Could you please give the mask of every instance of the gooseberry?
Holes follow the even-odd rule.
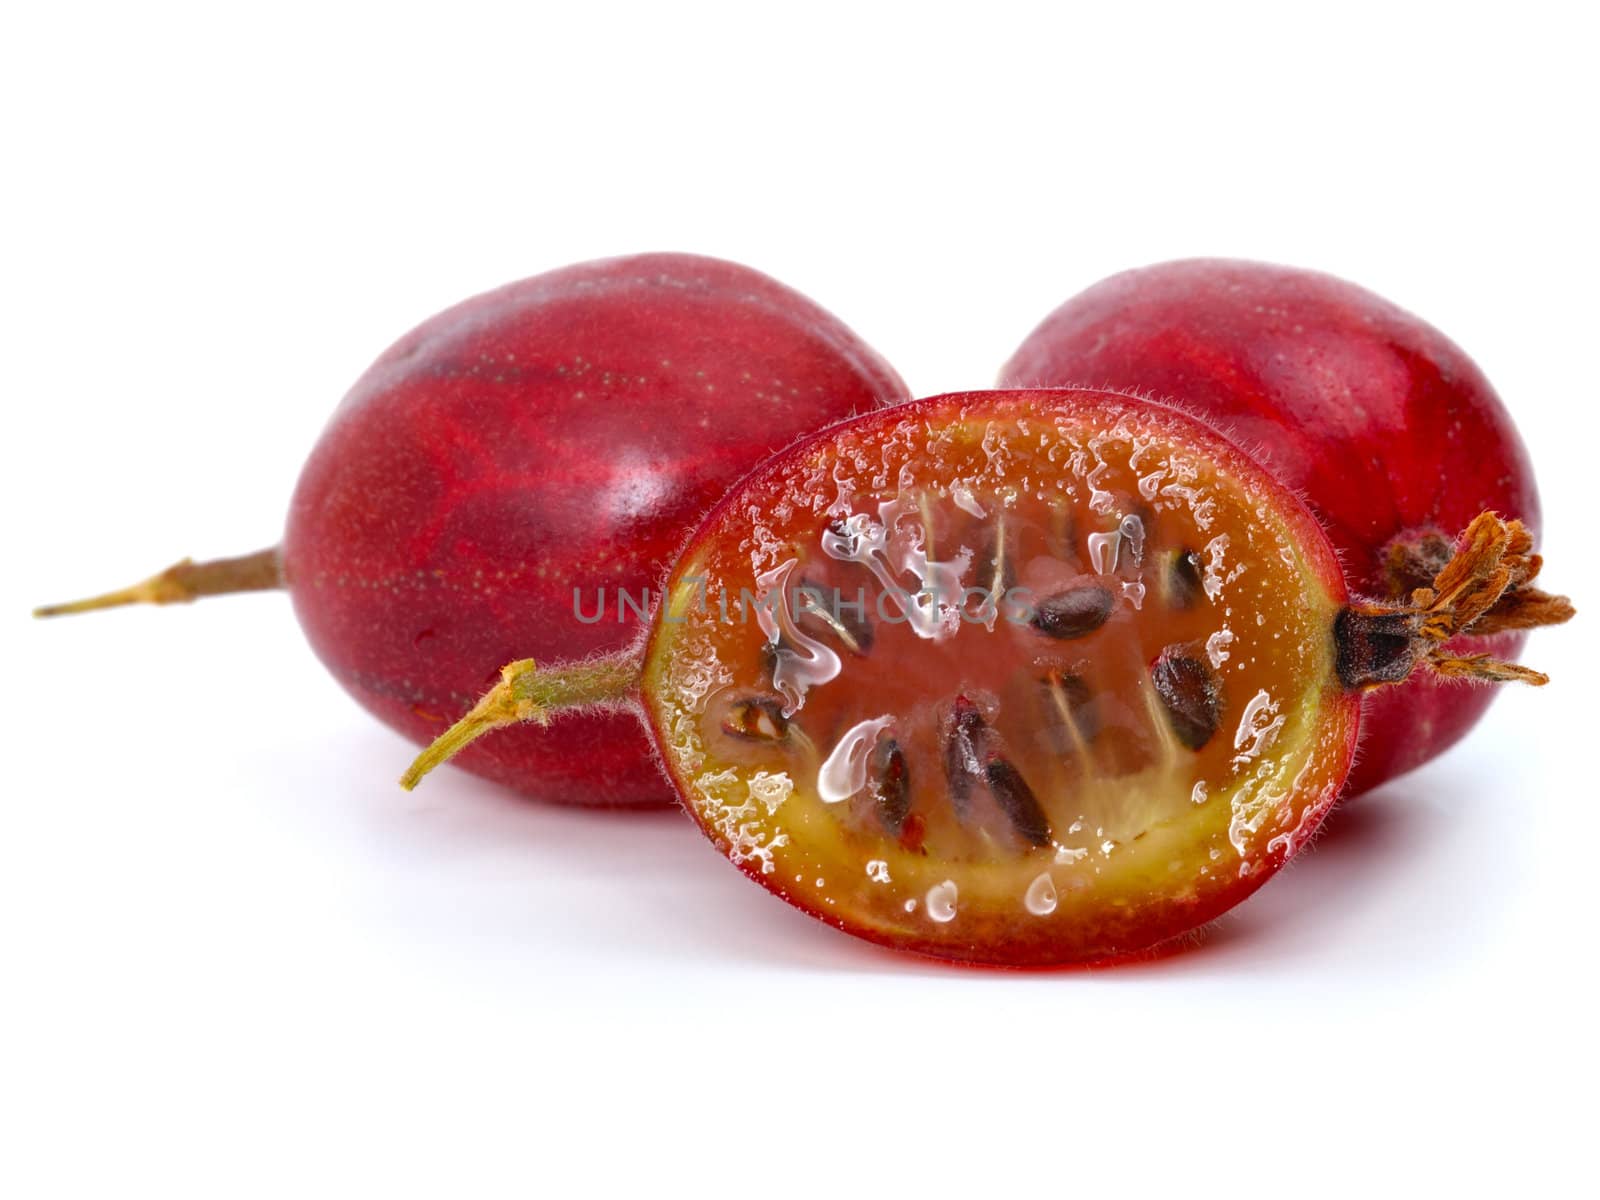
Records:
[[[286,587],[311,646],[337,680],[366,708],[404,735],[425,745],[470,706],[507,658],[532,652],[551,667],[616,651],[637,641],[648,601],[696,521],[735,479],[770,452],[831,421],[907,397],[897,374],[842,323],[800,294],[747,267],[694,255],[652,254],[585,263],[527,279],[468,300],[424,322],[381,355],[344,398],[300,473],[281,546],[239,558],[177,565],[130,589],[40,611],[44,616],[138,602],[167,603],[244,590]],[[602,704],[566,719],[558,735],[531,725],[467,751],[460,764],[475,773],[553,802],[613,806],[660,805],[673,797],[634,718]]]
[[[1112,276],[1062,304],[1026,339],[1001,372],[1001,386],[1091,386],[1138,392],[1171,402],[1217,425],[1310,504],[1341,556],[1353,590],[1398,602],[1427,584],[1455,552],[1459,534],[1484,510],[1521,523],[1537,536],[1539,505],[1533,470],[1511,417],[1482,372],[1463,351],[1432,326],[1365,289],[1318,272],[1246,261],[1198,259],[1160,264]],[[1481,717],[1497,691],[1425,671],[1369,697],[1360,754],[1348,786],[1353,795],[1427,762],[1459,740]],[[1451,648],[1461,658],[1480,653],[1501,661],[1516,658],[1528,628],[1565,621],[1573,612],[1566,600],[1523,585],[1502,595],[1492,616]]]

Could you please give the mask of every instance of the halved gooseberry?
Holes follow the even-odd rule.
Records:
[[[734,864],[783,898],[856,935],[944,957],[1042,964],[1112,955],[1147,946],[1212,918],[1259,885],[1317,824],[1347,773],[1357,728],[1357,697],[1337,678],[1333,625],[1348,596],[1328,542],[1297,500],[1217,436],[1172,411],[1099,394],[950,396],[849,424],[778,459],[744,482],[703,526],[673,572],[647,658],[644,693],[667,765],[696,819]],[[840,631],[846,619],[871,630],[871,650],[853,653]]]

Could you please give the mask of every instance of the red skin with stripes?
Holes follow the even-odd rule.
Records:
[[[831,421],[909,397],[896,372],[838,320],[775,280],[733,263],[685,255],[658,254],[598,261],[558,270],[473,298],[430,319],[386,351],[347,394],[303,469],[292,503],[283,548],[285,574],[299,619],[316,653],[345,688],[370,711],[416,743],[426,744],[471,706],[509,660],[531,657],[547,665],[624,649],[643,635],[643,623],[630,607],[618,620],[618,591],[652,597],[695,523],[734,481],[769,454]],[[596,806],[664,806],[675,799],[636,716],[620,710],[565,715],[554,729],[523,725],[482,740],[453,760],[470,771],[548,801]],[[574,588],[581,589],[582,614],[590,618],[605,587],[605,618],[590,623],[575,615]]]
[[[1384,563],[1390,544],[1436,530],[1454,538],[1483,509],[1521,520],[1537,534],[1540,508],[1530,462],[1504,406],[1479,368],[1439,331],[1372,293],[1328,275],[1259,263],[1204,259],[1166,263],[1113,276],[1068,301],[1045,319],[1001,371],[1001,386],[1084,386],[1134,390],[1171,401],[1219,427],[1307,500],[1340,552],[1352,589],[1383,598],[1394,593]],[[1460,739],[1481,718],[1498,688],[1443,680],[1420,671],[1402,686],[1380,689],[1365,701],[1362,743],[1346,794],[1368,790],[1433,758]],[[1452,646],[1514,660],[1524,637],[1513,634],[1486,639],[1460,638]]]

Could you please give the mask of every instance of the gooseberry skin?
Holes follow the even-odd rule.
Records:
[[[549,665],[621,650],[642,636],[642,618],[619,594],[646,608],[694,523],[749,466],[816,427],[908,396],[897,374],[841,322],[801,295],[760,273],[729,262],[689,255],[652,254],[583,263],[502,287],[441,312],[393,344],[350,389],[308,459],[293,496],[282,551],[283,575],[307,638],[331,673],[363,706],[408,738],[425,745],[465,711],[509,659],[528,654]],[[557,729],[524,725],[470,747],[457,761],[475,774],[554,803],[617,807],[657,806],[675,800],[635,716],[619,707],[565,715]],[[588,621],[594,614],[604,587],[604,619]]]
[[[1454,539],[1480,511],[1490,510],[1538,532],[1539,504],[1531,463],[1509,415],[1485,376],[1462,350],[1432,326],[1369,291],[1323,273],[1239,260],[1197,259],[1164,263],[1111,276],[1059,306],[1030,334],[999,374],[1001,387],[1082,386],[1130,390],[1168,401],[1213,423],[1307,500],[1341,554],[1352,590],[1378,598],[1397,599],[1415,582],[1396,578],[1389,566],[1390,549],[1433,533]],[[1367,697],[1360,751],[1347,786],[1353,796],[1420,766],[1453,745],[1480,719],[1498,690],[1421,673]],[[1462,637],[1451,648],[1515,660],[1525,635],[1511,632],[1488,638]]]
[[[878,944],[956,961],[1023,968],[1108,961],[1151,950],[1184,936],[1251,895],[1306,843],[1338,795],[1349,767],[1360,724],[1360,700],[1333,677],[1333,616],[1349,599],[1344,575],[1329,540],[1299,499],[1208,425],[1169,407],[1118,394],[1060,390],[944,395],[861,417],[813,436],[757,469],[734,488],[700,526],[666,585],[669,619],[657,621],[647,644],[642,687],[645,714],[669,771],[702,830],[747,877],[829,925]],[[1257,549],[1250,584],[1286,561],[1304,589],[1273,597],[1273,618],[1241,608],[1232,620],[1266,654],[1285,620],[1303,619],[1309,634],[1285,639],[1279,677],[1296,699],[1299,727],[1281,762],[1283,790],[1269,795],[1264,784],[1252,809],[1247,792],[1178,799],[1178,810],[1104,858],[1063,867],[1062,900],[1046,914],[1028,910],[1011,868],[922,859],[885,839],[882,862],[868,861],[856,841],[836,853],[830,806],[796,789],[773,792],[770,772],[730,766],[707,751],[705,696],[750,664],[749,632],[707,610],[706,594],[736,589],[796,536],[810,537],[838,495],[866,512],[904,486],[906,462],[938,475],[909,445],[979,443],[992,464],[1008,458],[1004,436],[992,447],[985,425],[1022,428],[1011,446],[1033,448],[1051,427],[1111,431],[1126,444],[1148,437],[1236,487],[1279,543]],[[912,664],[892,657],[873,670],[870,655],[844,664],[835,686],[868,709],[903,690]],[[948,871],[962,901],[959,916],[923,917],[939,890],[921,890]],[[1016,483],[1021,491],[1057,487],[1069,469],[1066,458],[1052,458],[1060,473],[1040,475],[1034,462]],[[1036,842],[1021,848],[1022,878],[1064,861]],[[1248,717],[1237,703],[1225,716],[1230,753],[1248,742]],[[996,652],[977,645],[967,664],[975,675],[989,670]],[[935,686],[959,694],[970,682],[958,669]],[[887,889],[928,869],[909,895]],[[1212,620],[1222,620],[1224,605],[1201,600]],[[970,493],[953,502],[969,511],[981,506]],[[1081,495],[1094,478],[1077,467]],[[947,440],[947,430],[978,430]]]

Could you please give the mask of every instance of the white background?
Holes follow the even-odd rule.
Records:
[[[6,741],[0,869],[0,1190],[11,1196],[601,1193],[990,1195],[1521,1190],[1571,1194],[1589,1174],[1595,1112],[1594,706],[1596,299],[1595,25],[1585,6],[1304,6],[838,5],[779,5],[257,6],[14,6],[0,30],[6,565],[0,590]],[[39,625],[28,606],[136,579],[180,556],[247,551],[275,540],[297,467],[341,392],[394,336],[456,298],[569,261],[647,249],[696,250],[746,261],[811,294],[873,341],[922,393],[982,385],[1046,310],[1106,273],[1167,257],[1219,252],[1316,266],[1352,278],[1427,316],[1475,354],[1512,406],[1541,472],[1549,582],[1590,610],[1572,627],[1535,635],[1528,657],[1557,676],[1545,692],[1508,691],[1467,746],[1334,818],[1319,845],[1193,952],[1147,966],[1027,977],[947,969],[858,945],[767,898],[726,867],[680,814],[627,817],[530,806],[450,771],[409,797],[392,786],[409,748],[355,707],[318,667],[277,594]]]

